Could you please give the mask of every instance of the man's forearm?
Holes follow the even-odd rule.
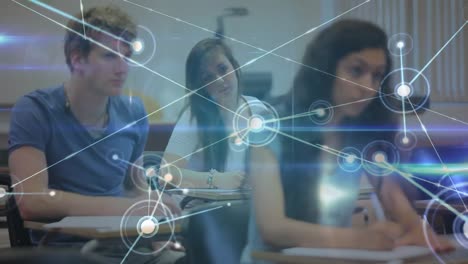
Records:
[[[87,196],[63,191],[55,190],[56,193],[53,197],[49,196],[42,196],[31,199],[31,197],[22,197],[22,201],[19,205],[20,211],[24,220],[42,220],[62,218],[66,216],[94,216],[117,215],[123,215],[127,209],[137,201],[138,199],[114,197],[109,197]]]

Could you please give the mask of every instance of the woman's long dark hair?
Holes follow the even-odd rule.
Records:
[[[202,146],[208,146],[228,136],[227,132],[218,106],[212,102],[209,102],[206,97],[214,101],[205,88],[199,90],[194,94],[189,97],[188,108],[189,106],[192,114],[191,118],[195,118],[197,122],[197,132]],[[197,90],[207,84],[201,80],[202,66],[203,60],[210,54],[216,52],[220,52],[227,58],[234,68],[238,83],[240,83],[241,74],[238,63],[235,59],[230,48],[220,39],[208,38],[197,43],[192,49],[188,56],[186,63],[186,87],[191,91]],[[227,140],[223,140],[218,143],[203,150],[204,170],[215,169],[219,171],[224,171],[229,146]],[[239,97],[242,92],[239,86],[238,93]],[[205,97],[203,98],[200,95]]]
[[[314,41],[308,45],[302,63],[310,67],[303,66],[296,75],[291,93],[292,100],[287,108],[291,111],[290,115],[308,112],[312,103],[321,100],[332,103],[332,88],[336,79],[333,75],[335,75],[339,61],[348,55],[370,48],[383,49],[387,62],[384,77],[391,71],[391,58],[387,46],[387,36],[382,29],[372,23],[358,20],[343,20],[333,24],[318,34]],[[320,149],[289,139],[283,138],[282,147],[282,181],[285,194],[286,212],[289,217],[311,222],[317,222],[319,211],[318,181],[320,173],[319,159]],[[358,117],[344,119],[339,126],[352,126],[365,127],[372,126],[385,127],[391,130],[396,126],[396,121],[392,112],[386,109],[379,98],[374,98]],[[323,144],[323,132],[319,126],[315,127],[309,117],[301,117],[286,122],[283,126],[287,128],[289,133],[301,139],[314,144]],[[338,132],[344,144],[353,144],[353,147],[361,148],[375,139],[393,140],[393,132],[376,133],[372,132],[345,132]],[[388,83],[383,83],[380,92],[389,93]]]

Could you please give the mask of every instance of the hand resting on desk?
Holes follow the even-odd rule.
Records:
[[[430,247],[437,252],[448,252],[455,249],[454,245],[446,238],[436,235],[429,226],[424,226],[423,223],[413,225],[409,230],[405,230],[402,226],[396,223],[388,221],[384,221],[382,222],[377,222],[369,227],[357,231],[358,238],[357,240],[356,248],[360,249],[377,250],[387,250],[409,245],[420,246],[426,246]],[[429,242],[426,240],[423,229],[426,228],[426,232]]]
[[[441,253],[453,251],[455,248],[454,244],[451,241],[444,237],[437,235],[428,224],[424,225],[422,221],[415,224],[399,238],[396,241],[396,246],[414,245],[427,246],[431,247],[435,252]],[[425,235],[426,232],[427,240]]]

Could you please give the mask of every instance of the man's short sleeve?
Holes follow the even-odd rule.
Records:
[[[44,152],[46,151],[46,146],[50,136],[49,118],[47,116],[47,110],[43,107],[40,106],[39,102],[27,96],[23,96],[18,101],[13,108],[11,112],[9,138],[9,153],[21,147],[26,146],[34,147]]]
[[[149,131],[149,127],[147,115],[144,106],[142,102],[139,98],[137,98],[134,105],[136,114],[134,118],[134,121],[142,120],[136,123],[135,128],[138,132],[139,134],[138,141],[136,144],[131,157],[130,162],[135,162],[142,154],[145,148],[145,147],[147,140]]]

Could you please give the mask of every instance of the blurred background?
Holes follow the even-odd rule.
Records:
[[[468,119],[465,115],[468,104],[468,78],[466,72],[468,53],[465,49],[468,38],[466,26],[454,36],[467,19],[467,0],[374,0],[370,1],[344,0],[195,0],[191,1],[179,0],[82,0],[84,8],[111,3],[120,6],[133,16],[139,25],[139,36],[143,43],[142,53],[133,57],[147,68],[133,66],[126,85],[126,93],[143,97],[148,114],[164,107],[150,117],[150,123],[165,124],[174,123],[185,100],[175,101],[187,92],[175,83],[185,85],[184,74],[185,60],[191,48],[201,39],[215,36],[215,32],[223,33],[241,65],[263,54],[262,50],[271,50],[291,41],[274,52],[281,57],[270,54],[243,68],[246,93],[256,95],[264,100],[274,102],[277,97],[286,94],[291,87],[294,76],[301,60],[306,45],[331,19],[358,18],[375,22],[386,30],[389,38],[398,34],[406,34],[411,38],[413,47],[404,57],[404,67],[420,70],[438,53],[423,73],[431,85],[430,108],[438,113],[427,111],[420,116],[437,144],[463,144],[466,140],[465,131]],[[36,89],[54,86],[67,79],[68,73],[63,54],[63,38],[65,30],[60,24],[65,25],[69,15],[80,13],[80,0],[53,0],[33,1],[19,0],[15,1],[2,1],[0,12],[0,149],[6,149],[10,108],[20,96]],[[420,124],[415,116],[408,116],[408,129],[420,130]],[[427,137],[422,134],[419,144],[427,144]],[[395,56],[394,67],[399,67],[399,58]],[[302,35],[316,26],[316,31]],[[446,116],[456,118],[460,123]]]

